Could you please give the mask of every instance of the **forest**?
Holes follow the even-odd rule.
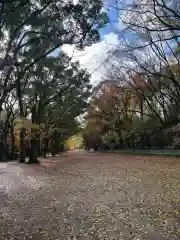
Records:
[[[9,0],[0,2],[0,72],[1,76],[0,89],[0,161],[17,158],[23,163],[28,158],[27,163],[39,163],[38,156],[46,157],[48,151],[54,156],[59,152],[64,150],[65,141],[74,135],[81,134],[84,144],[80,145],[86,149],[91,147],[103,150],[128,149],[179,149],[180,145],[179,135],[180,131],[180,43],[180,4],[178,0],[136,0],[131,3],[118,1],[112,2],[110,7],[116,10],[122,27],[118,29],[119,45],[113,47],[106,57],[104,67],[106,71],[106,77],[96,86],[92,86],[90,73],[80,65],[79,61],[72,61],[72,57],[60,50],[64,44],[74,45],[77,50],[82,51],[88,46],[100,41],[100,29],[109,23],[107,11],[103,11],[103,3],[99,0],[94,1],[80,0],[75,5],[70,1],[44,0]],[[81,115],[84,120],[79,120]]]
[[[179,8],[180,2],[175,0],[167,1],[163,0],[137,1],[130,4],[121,5],[120,2],[113,5],[119,15],[122,26],[118,33],[120,43],[111,51],[106,64],[107,72],[106,77],[94,90],[86,116],[87,124],[84,134],[86,145],[90,144],[96,148],[100,147],[107,150],[130,149],[133,151],[137,149],[144,150],[159,150],[163,149],[172,150],[178,150],[180,146],[180,86],[180,15]]]

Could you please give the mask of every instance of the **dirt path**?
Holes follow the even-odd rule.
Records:
[[[116,154],[108,154],[77,152],[67,153],[53,159],[43,160],[41,165],[32,166],[15,163],[0,163],[0,239],[35,239],[39,240],[56,239],[67,239],[72,235],[77,236],[77,239],[83,240],[90,239],[96,240],[100,239],[137,240],[180,240],[180,159],[173,158],[153,157],[123,156]]]

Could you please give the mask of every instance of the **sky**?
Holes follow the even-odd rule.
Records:
[[[139,43],[139,39],[136,34],[129,30],[125,32],[123,30],[123,36],[120,32],[124,27],[120,19],[119,14],[116,9],[111,6],[118,3],[117,2],[121,4],[121,7],[126,4],[131,4],[133,0],[104,0],[104,6],[103,10],[106,11],[109,17],[109,22],[104,28],[100,29],[100,42],[96,43],[89,47],[86,47],[84,51],[76,51],[73,46],[69,45],[64,45],[61,50],[65,51],[71,58],[73,56],[72,60],[78,60],[83,68],[86,68],[91,75],[91,83],[96,86],[100,81],[108,79],[108,72],[110,65],[109,65],[106,57],[111,56],[109,52],[119,46],[121,50],[123,49],[123,42],[125,42],[123,39],[125,38],[126,42],[128,42],[128,45],[135,46],[135,44],[141,45],[141,40]],[[118,56],[119,60],[123,60],[122,51],[118,51],[120,52]],[[125,62],[128,66],[133,63],[128,62],[126,58]],[[168,49],[165,49],[166,53],[168,54],[169,47]],[[147,50],[152,54],[152,49]],[[140,4],[142,0],[137,0]],[[141,52],[140,54],[141,58],[143,56]],[[142,58],[146,59],[147,55]],[[122,13],[121,17],[125,16]],[[73,1],[79,1],[75,0]],[[146,17],[146,15],[143,16]],[[138,14],[137,17],[138,19]]]
[[[102,80],[106,79],[106,64],[107,64],[106,60],[110,50],[114,48],[115,48],[115,46],[119,44],[119,38],[118,40],[117,30],[119,26],[119,19],[116,10],[112,8],[108,7],[108,3],[104,4],[104,9],[107,13],[109,17],[109,22],[104,28],[100,29],[100,42],[96,43],[89,47],[86,47],[84,51],[75,51],[73,46],[69,45],[63,45],[62,50],[66,52],[69,56],[73,56],[73,60],[79,60],[80,63],[82,67],[87,69],[90,74],[91,72],[91,83],[94,85],[98,84]]]

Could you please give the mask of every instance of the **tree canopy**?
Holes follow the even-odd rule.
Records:
[[[100,89],[96,95],[92,97],[92,104],[88,111],[87,118],[87,125],[86,129],[89,133],[89,138],[93,137],[91,133],[97,126],[101,144],[105,141],[104,146],[108,147],[107,142],[108,136],[110,143],[114,137],[114,148],[118,148],[125,149],[129,148],[133,149],[160,148],[179,148],[179,143],[175,129],[179,132],[180,114],[179,108],[180,98],[180,86],[179,79],[180,75],[179,40],[179,24],[180,18],[179,5],[179,1],[173,0],[169,1],[159,0],[142,1],[136,0],[131,3],[118,1],[111,4],[111,8],[115,9],[118,15],[121,25],[117,33],[119,40],[119,45],[116,46],[108,60],[106,79],[109,79],[99,85],[96,89]]]
[[[87,106],[87,100],[91,93],[90,76],[86,70],[81,68],[78,62],[71,62],[72,59],[62,52],[61,47],[65,44],[72,44],[80,50],[100,40],[99,29],[103,27],[108,21],[107,14],[102,11],[103,4],[100,0],[96,1],[91,1],[81,0],[75,5],[71,1],[49,0],[45,1],[40,0],[36,1],[32,0],[26,1],[13,0],[15,1],[1,1],[0,6],[0,38],[1,42],[0,51],[0,67],[1,81],[0,100],[1,128],[1,143],[2,159],[6,159],[7,151],[10,144],[12,153],[15,153],[15,144],[16,140],[14,122],[19,122],[16,125],[16,135],[19,135],[19,141],[20,161],[24,163],[26,155],[29,155],[29,162],[37,162],[37,158],[41,153],[43,148],[44,154],[51,145],[51,149],[53,156],[58,150],[63,140],[76,131],[78,127],[77,117],[84,112]],[[9,140],[11,134],[11,142]]]

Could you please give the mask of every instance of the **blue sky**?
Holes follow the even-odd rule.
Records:
[[[101,39],[102,40],[104,40],[104,36],[109,34],[113,32],[114,33],[116,32],[118,23],[118,18],[117,11],[115,9],[111,8],[110,7],[108,12],[107,10],[107,13],[109,18],[109,22],[104,28],[100,29]]]
[[[97,84],[101,81],[107,78],[107,70],[109,66],[109,64],[107,61],[107,56],[109,55],[109,51],[110,51],[120,44],[120,39],[121,37],[119,33],[120,29],[122,29],[122,24],[120,23],[118,14],[116,9],[111,6],[115,4],[114,0],[104,0],[104,6],[103,11],[104,9],[107,13],[109,17],[109,22],[104,28],[100,29],[100,42],[92,44],[92,46],[86,47],[84,51],[79,51],[75,50],[74,46],[70,45],[63,45],[62,50],[68,54],[72,58],[73,62],[78,60],[83,68],[86,68],[91,75],[91,81],[93,85]],[[128,31],[124,36],[130,41],[134,41],[135,40],[133,36]],[[133,0],[122,0],[120,4],[127,2],[129,3]]]
[[[119,21],[117,11],[113,8],[108,6],[111,0],[106,0],[109,1],[104,4],[104,9],[107,13],[109,17],[109,22],[104,28],[100,29],[100,35],[101,37],[100,42],[96,43],[89,47],[86,47],[84,51],[74,53],[72,46],[64,46],[63,49],[68,55],[72,56],[72,51],[74,56],[73,60],[79,60],[82,67],[85,68],[91,73],[93,72],[91,79],[93,84],[96,84],[101,81],[105,77],[104,74],[106,71],[106,67],[101,63],[106,60],[108,52],[111,48],[114,48],[114,46],[119,44],[118,34],[117,33],[117,29],[119,29]]]

